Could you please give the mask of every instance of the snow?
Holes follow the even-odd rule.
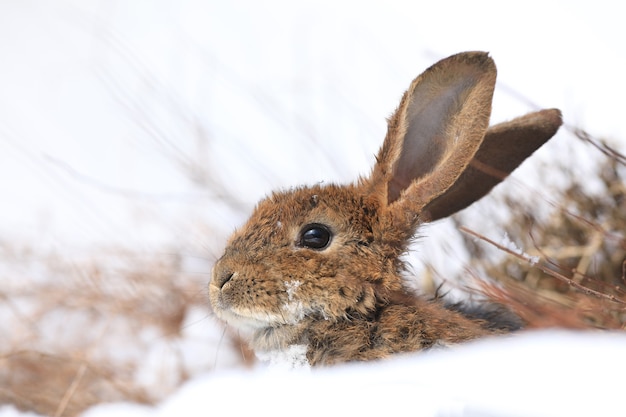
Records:
[[[540,258],[537,256],[532,256],[526,253],[520,248],[518,247],[516,243],[512,241],[507,232],[505,232],[501,242],[500,241],[500,245],[512,252],[521,256],[531,264],[529,265],[535,265],[539,262]]]
[[[230,372],[199,377],[181,387],[176,393],[155,407],[139,407],[133,404],[99,405],[86,412],[82,417],[131,416],[202,416],[227,412],[233,415],[268,413],[278,416],[308,415],[405,415],[462,417],[530,417],[623,416],[626,410],[619,376],[626,372],[626,364],[619,359],[626,348],[626,336],[622,334],[588,334],[546,331],[496,340],[487,340],[429,353],[408,355],[384,362],[345,366],[311,371],[291,371],[270,369]]]
[[[268,351],[260,351],[256,352],[256,356],[261,360],[263,364],[274,370],[283,369],[281,370],[311,369],[306,354],[308,349],[306,345],[291,345],[282,350]]]
[[[0,416],[5,417],[40,417],[38,414],[30,412],[22,412],[18,410],[14,407],[10,405],[0,405]]]
[[[302,301],[294,298],[301,283],[300,281],[296,280],[285,281],[284,284],[288,299],[281,307],[284,314],[281,314],[289,323],[296,324],[302,320],[306,312]]]
[[[95,0],[30,0],[0,4],[0,146],[1,244],[81,258],[104,247],[124,247],[146,254],[172,244],[189,256],[181,261],[188,266],[198,254],[209,264],[218,257],[228,235],[245,220],[256,201],[276,188],[321,182],[347,182],[368,173],[385,131],[385,121],[412,78],[439,58],[464,50],[489,50],[500,70],[492,117],[495,123],[540,107],[561,107],[567,125],[577,125],[608,139],[619,149],[626,148],[622,101],[626,93],[625,25],[613,1],[526,1],[513,10],[510,4],[479,0],[473,2],[349,1],[165,1],[104,2]],[[626,338],[614,334],[545,332],[473,344],[371,364],[353,365],[307,372],[281,370],[277,362],[302,365],[302,346],[270,357],[275,365],[250,371],[237,370],[240,354],[222,343],[223,331],[204,311],[188,309],[183,332],[173,347],[151,329],[143,329],[144,344],[116,350],[132,327],[109,335],[102,348],[122,357],[142,357],[135,379],[153,392],[163,393],[164,399],[154,407],[124,403],[98,405],[84,416],[198,415],[270,411],[275,415],[314,415],[333,413],[444,416],[542,416],[625,415],[618,378],[626,370],[622,360]],[[417,273],[424,259],[451,276],[468,262],[453,226],[446,221],[423,228],[418,253],[409,258]],[[7,293],[49,280],[64,279],[17,251],[12,256],[25,262],[3,262],[0,289]],[[564,129],[532,159],[557,162],[584,161],[588,149],[576,144]],[[545,193],[543,186],[560,180],[553,171],[548,178],[531,163],[523,165],[507,183],[525,195]],[[22,337],[12,331],[13,307],[25,314],[37,307],[17,298],[0,310],[1,333],[14,341]],[[495,219],[482,202],[468,218],[472,229],[493,231]],[[62,342],[57,331],[68,317],[46,316],[51,340]],[[180,382],[172,371],[181,365],[193,378],[169,397],[165,395]],[[1,405],[0,417],[34,415]],[[589,162],[575,168],[593,188]]]
[[[285,287],[288,297],[288,301],[293,301],[294,296],[296,293],[301,284],[301,282],[297,280],[292,280],[294,281],[285,281],[284,283]]]

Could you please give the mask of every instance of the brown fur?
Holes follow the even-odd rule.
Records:
[[[508,327],[491,314],[489,322],[456,308],[448,308],[438,300],[425,300],[411,293],[401,277],[404,266],[400,258],[421,222],[451,214],[481,197],[555,133],[561,122],[558,110],[539,112],[487,130],[496,73],[493,61],[483,52],[467,52],[447,58],[429,68],[412,83],[389,122],[388,132],[370,177],[352,185],[331,185],[307,187],[276,193],[259,203],[248,222],[230,238],[222,258],[216,263],[209,287],[210,301],[217,316],[240,329],[249,331],[252,348],[259,351],[282,350],[294,345],[306,345],[306,356],[311,365],[383,358],[395,353],[426,349],[435,346],[457,343],[504,331]],[[333,237],[327,247],[314,249],[301,245],[300,238],[303,227],[313,223],[326,225]]]

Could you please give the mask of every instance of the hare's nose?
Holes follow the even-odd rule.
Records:
[[[213,272],[213,277],[214,285],[220,288],[220,289],[236,275],[236,273],[227,268],[223,268],[219,263],[215,265]]]

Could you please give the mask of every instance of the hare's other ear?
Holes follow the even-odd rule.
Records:
[[[390,215],[398,220],[407,219],[414,227],[418,216],[426,206],[448,190],[466,169],[479,148],[487,129],[491,110],[491,104],[496,77],[496,69],[492,59],[485,52],[468,52],[451,56],[435,64],[414,80],[402,99],[398,108],[389,120],[387,135],[377,157],[377,162],[367,183],[388,207]]]
[[[505,178],[529,156],[554,135],[562,124],[561,112],[555,108],[531,113],[513,120],[490,127],[487,131],[484,139],[472,161],[455,183],[442,194],[426,205],[422,214],[431,221],[446,217],[468,206],[488,193],[491,189]]]

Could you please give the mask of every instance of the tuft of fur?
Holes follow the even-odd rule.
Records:
[[[292,350],[304,346],[310,365],[325,365],[348,361],[380,359],[396,353],[427,349],[509,331],[516,327],[508,314],[492,309],[474,311],[446,305],[440,300],[426,300],[412,293],[404,283],[400,273],[406,268],[400,259],[420,224],[450,215],[482,197],[555,133],[561,123],[559,110],[543,110],[488,129],[496,73],[494,61],[484,52],[465,52],[442,60],[417,77],[404,95],[397,110],[389,120],[389,128],[370,177],[349,185],[318,185],[274,193],[258,204],[247,223],[234,233],[214,268],[209,286],[210,301],[216,316],[247,334],[254,350],[261,353]],[[321,225],[331,236],[327,244],[317,247],[303,243],[303,234],[312,225]]]

